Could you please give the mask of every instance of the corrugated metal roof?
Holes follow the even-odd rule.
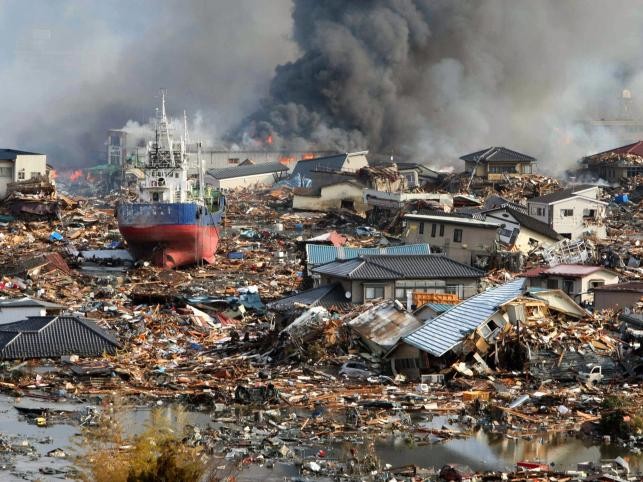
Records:
[[[465,337],[487,320],[497,311],[499,306],[521,295],[524,291],[526,279],[520,278],[503,285],[488,290],[472,297],[457,305],[445,313],[433,319],[412,333],[402,338],[405,342],[436,357],[440,357],[456,346]]]
[[[289,170],[287,166],[278,162],[276,163],[263,163],[248,165],[241,165],[232,167],[217,169],[212,169],[207,171],[207,175],[215,179],[228,179],[247,176],[282,172]]]
[[[309,266],[316,266],[332,262],[338,259],[353,259],[363,255],[406,254],[429,254],[431,253],[429,244],[412,244],[379,248],[365,248],[341,247],[313,244],[306,244],[307,261]]]
[[[432,303],[428,303],[424,305],[421,308],[427,307],[431,309],[436,313],[443,313],[455,307],[457,305],[452,304]]]
[[[336,261],[314,268],[313,272],[337,278],[363,280],[429,279],[468,278],[480,278],[484,275],[482,271],[438,254],[416,255],[400,255],[366,255],[359,258],[347,261]]]

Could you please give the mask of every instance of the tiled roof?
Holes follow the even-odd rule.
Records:
[[[232,167],[217,169],[212,169],[207,171],[207,175],[216,179],[226,179],[249,176],[254,175],[274,173],[284,172],[289,170],[287,166],[278,162],[276,163],[265,163],[242,165]]]
[[[16,299],[10,299],[0,300],[0,312],[4,308],[27,307],[59,308],[64,308],[64,306],[49,302],[40,300],[33,299],[28,297]]]
[[[634,143],[626,145],[616,148],[598,153],[587,157],[593,158],[594,157],[601,157],[607,154],[621,154],[625,155],[629,154],[639,156],[643,156],[643,141],[639,141]]]
[[[292,295],[283,298],[268,304],[268,308],[277,311],[283,311],[291,309],[297,304],[305,305],[308,307],[321,306],[328,309],[334,305],[341,309],[349,309],[351,304],[345,296],[345,291],[339,282],[308,290]]]
[[[557,202],[569,198],[573,197],[584,191],[597,186],[586,184],[584,185],[579,185],[572,187],[553,192],[549,194],[529,199],[528,202],[538,203],[542,203],[549,204],[547,203]]]
[[[492,147],[472,153],[463,156],[459,158],[464,161],[473,162],[536,162],[536,158],[502,147]]]
[[[439,358],[453,348],[474,330],[487,320],[497,311],[499,306],[523,294],[526,279],[519,278],[498,287],[487,290],[466,300],[452,308],[443,314],[431,320],[415,331],[403,338],[406,343]]]
[[[339,247],[315,244],[307,244],[306,248],[307,262],[309,266],[316,266],[332,262],[338,259],[346,260],[357,258],[363,255],[407,254],[429,254],[431,253],[429,244],[412,244],[379,248],[369,248]]]
[[[56,317],[34,317],[21,321],[0,325],[0,359],[56,358],[65,355],[75,354],[81,356],[95,357],[107,353],[113,354],[119,346],[118,342],[112,333],[98,326],[88,319],[70,316],[60,316]]]
[[[336,261],[314,268],[313,272],[333,277],[345,279],[368,280],[424,279],[473,278],[479,278],[485,275],[483,271],[455,261],[442,255],[430,254],[426,255],[368,255],[348,261]]]
[[[435,214],[428,215],[420,214],[406,214],[403,218],[421,221],[430,221],[438,223],[464,225],[474,227],[492,229],[498,229],[496,224],[472,218],[468,216],[464,215],[460,217]]]
[[[521,211],[518,211],[509,207],[504,207],[483,212],[486,214],[499,211],[505,211],[509,214],[514,217],[516,221],[520,224],[521,228],[525,228],[553,239],[563,239],[560,235],[547,224],[536,219]]]

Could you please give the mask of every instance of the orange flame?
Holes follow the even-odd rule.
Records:
[[[51,169],[49,175],[52,180],[55,180],[58,176],[57,170]]]
[[[273,136],[270,134],[269,134],[266,139],[266,143],[270,145],[272,145],[273,141]]]
[[[279,158],[279,162],[287,166],[294,163],[296,160],[294,156],[282,156]]]
[[[307,160],[315,158],[315,155],[312,153],[304,153],[302,157],[303,160]]]
[[[81,178],[83,174],[82,171],[83,170],[77,169],[72,172],[69,177],[72,182],[74,182]]]

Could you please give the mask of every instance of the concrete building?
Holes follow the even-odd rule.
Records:
[[[498,181],[504,179],[505,176],[514,177],[532,173],[536,159],[530,156],[502,147],[491,147],[463,156],[459,158],[465,162],[465,172],[471,173],[475,176],[491,181]]]
[[[127,133],[121,130],[109,129],[106,144],[106,158],[107,164],[120,166],[123,165],[126,159],[127,147]]]
[[[238,166],[230,167],[219,169],[208,170],[206,176],[206,183],[216,188],[221,190],[260,186],[271,186],[276,182],[286,178],[289,170],[288,167],[278,162],[274,163],[263,163],[259,164],[245,163]]]
[[[632,282],[613,284],[600,286],[593,288],[594,296],[594,310],[612,309],[621,310],[619,309],[630,307],[643,300],[643,281],[632,281]]]
[[[406,228],[403,234],[404,242],[409,243],[426,243],[430,244],[432,252],[442,252],[449,258],[468,265],[484,265],[484,260],[496,251],[496,244],[498,240],[498,224],[465,217],[433,215],[409,214],[404,216],[406,223]]]
[[[0,199],[4,198],[7,193],[7,187],[9,183],[27,180],[47,175],[47,170],[46,155],[37,153],[10,149],[0,149]]]
[[[347,299],[354,303],[361,303],[376,299],[396,299],[404,303],[413,292],[441,293],[454,293],[461,299],[470,297],[477,293],[478,283],[484,272],[440,255],[427,254],[423,255],[368,255],[349,260],[338,260],[312,269],[314,275],[318,275],[318,283],[322,285],[340,282],[345,290]]]
[[[526,271],[521,275],[529,280],[529,287],[533,287],[551,289],[561,289],[573,298],[577,302],[592,302],[594,297],[593,293],[594,289],[607,285],[613,285],[618,283],[619,279],[617,274],[605,268],[598,266],[567,264],[561,264],[551,268],[541,267]]]
[[[363,192],[364,186],[353,180],[345,180],[339,182],[312,189],[296,189],[293,198],[293,208],[306,211],[324,211],[340,209],[346,209],[354,211],[361,215],[365,215],[369,205],[365,202]]]
[[[515,248],[526,254],[537,247],[541,247],[550,246],[563,238],[548,225],[528,215],[523,212],[507,206],[484,211],[482,212],[482,216],[485,221],[495,223],[499,226],[499,241],[507,246]]]
[[[603,239],[606,235],[606,231],[603,221],[608,203],[599,200],[600,187],[591,185],[579,185],[528,200],[528,214],[538,220],[549,225],[559,234],[569,239],[575,239],[587,234],[593,234]]]

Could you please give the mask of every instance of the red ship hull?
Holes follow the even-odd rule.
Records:
[[[134,255],[138,259],[150,260],[154,265],[168,268],[172,268],[201,262],[214,263],[219,237],[218,227],[211,225],[203,226],[195,224],[184,224],[182,225],[128,226],[119,226],[120,231]]]

